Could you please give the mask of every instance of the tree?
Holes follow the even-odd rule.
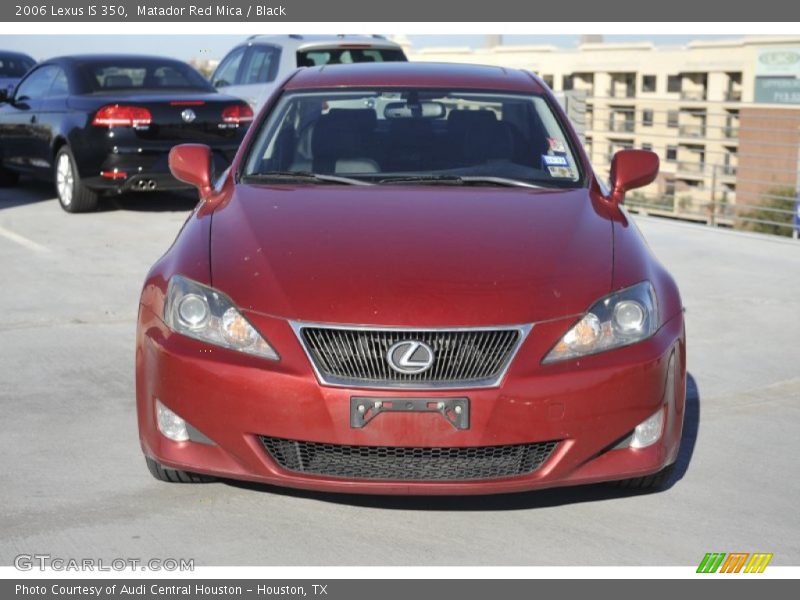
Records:
[[[739,216],[746,220],[739,220],[736,228],[746,230],[791,237],[793,229],[795,202],[797,195],[797,191],[788,187],[775,187],[770,189],[762,196],[759,206],[740,211]]]

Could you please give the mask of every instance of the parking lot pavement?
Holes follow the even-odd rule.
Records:
[[[678,480],[664,492],[633,496],[602,485],[506,496],[459,498],[392,498],[324,495],[240,484],[172,485],[156,482],[147,472],[138,444],[134,404],[134,330],[139,287],[150,264],[168,247],[191,208],[192,199],[158,195],[109,202],[101,212],[70,216],[60,210],[48,187],[27,182],[20,189],[0,190],[0,399],[4,416],[0,423],[0,564],[11,564],[18,553],[46,553],[61,557],[194,558],[197,565],[362,565],[697,564],[706,551],[774,552],[773,565],[800,564],[800,521],[796,517],[800,415],[800,357],[796,343],[800,305],[800,243],[646,218],[637,219],[655,252],[678,279],[686,303],[691,383],[686,431],[678,468]]]

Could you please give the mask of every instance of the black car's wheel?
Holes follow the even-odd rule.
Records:
[[[55,161],[55,185],[60,205],[66,211],[72,213],[85,212],[93,210],[97,207],[98,195],[83,184],[80,179],[73,155],[68,146],[62,146],[57,153]]]
[[[664,487],[668,481],[674,469],[675,465],[671,464],[654,474],[622,480],[613,483],[622,488],[634,490],[640,490],[644,491],[658,489]]]
[[[8,169],[6,169],[0,166],[0,187],[10,187],[16,185],[19,179],[19,173]]]
[[[216,478],[210,476],[169,468],[162,466],[161,464],[149,457],[145,457],[148,468],[153,477],[160,481],[175,483],[207,483],[216,481]]]

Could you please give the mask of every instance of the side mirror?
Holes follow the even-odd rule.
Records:
[[[659,167],[659,156],[650,151],[640,150],[621,150],[614,155],[611,166],[610,175],[610,183],[612,188],[609,200],[616,205],[622,204],[627,191],[645,186],[653,182],[658,175]]]
[[[9,94],[9,90],[6,88],[0,88],[0,103],[4,103],[8,101]]]
[[[169,152],[168,162],[171,173],[176,179],[192,185],[198,189],[202,199],[211,193],[212,169],[212,159],[211,150],[208,146],[200,144],[182,144],[173,147]]]

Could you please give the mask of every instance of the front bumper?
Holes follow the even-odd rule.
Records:
[[[140,437],[144,453],[167,467],[231,478],[305,489],[358,493],[397,494],[484,494],[520,491],[629,478],[654,473],[676,460],[681,435],[685,392],[685,350],[682,314],[673,318],[650,339],[637,345],[577,360],[542,367],[541,358],[572,321],[568,319],[537,324],[522,345],[499,388],[438,391],[372,390],[320,386],[301,346],[287,321],[257,314],[247,316],[282,356],[276,363],[213,347],[172,333],[149,308],[141,306],[137,339],[137,401]],[[557,447],[537,469],[525,475],[486,479],[434,481],[350,478],[308,474],[282,468],[265,449],[259,436],[337,445],[418,448],[454,448],[485,447],[558,441]],[[437,413],[383,413],[361,428],[351,426],[351,397],[400,397],[439,398],[468,397],[470,404],[469,429],[458,429]],[[214,443],[172,442],[157,430],[154,408],[157,398]],[[667,411],[661,440],[643,450],[617,446],[644,420],[660,409]]]

